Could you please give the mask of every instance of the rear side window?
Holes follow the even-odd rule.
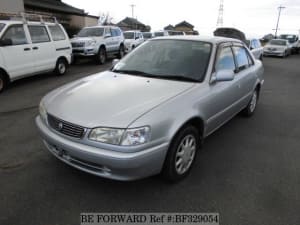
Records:
[[[9,39],[12,41],[12,45],[18,45],[27,44],[28,42],[25,33],[23,25],[13,25],[8,28],[2,38],[1,38],[2,40]]]
[[[248,54],[245,48],[236,46],[234,47],[233,48],[236,59],[238,69],[241,70],[245,69],[249,67],[249,59]]]
[[[54,26],[48,26],[49,29],[53,40],[56,41],[65,40],[66,38],[65,34],[61,28],[60,26],[56,25]]]
[[[114,28],[112,28],[111,31],[113,37],[120,36],[119,31],[118,33],[118,29]]]
[[[232,51],[230,47],[224,47],[221,51],[219,55],[215,69],[217,70],[215,71],[228,70],[234,71],[236,67],[235,66],[234,57]]]
[[[28,26],[29,31],[31,36],[32,42],[33,43],[38,43],[49,42],[50,40],[48,33],[45,26]]]

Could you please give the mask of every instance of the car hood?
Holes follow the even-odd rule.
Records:
[[[115,73],[107,71],[102,73],[93,75],[68,84],[57,89],[48,94],[43,100],[48,113],[63,120],[85,127],[90,128],[101,126],[108,127],[126,128],[135,120],[155,107],[189,89],[196,84],[189,82],[176,81],[135,76]]]
[[[92,37],[75,37],[77,38],[73,38],[69,41],[72,42],[74,43],[75,42],[84,42],[93,41],[96,39]]]

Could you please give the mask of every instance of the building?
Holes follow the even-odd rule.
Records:
[[[127,17],[126,18],[117,23],[116,25],[122,29],[123,31],[134,30],[139,30],[143,32],[149,32],[151,29],[151,27],[142,23],[136,19],[135,18]]]
[[[194,26],[191,24],[185,21],[183,21],[179,23],[174,26],[170,24],[163,29],[165,30],[169,30],[182,31],[189,35],[199,35],[198,31],[194,30]]]
[[[17,13],[22,12],[54,17],[63,25],[70,36],[76,33],[83,27],[88,26],[97,25],[99,17],[86,14],[83,9],[79,9],[65,3],[61,0],[5,0],[1,0],[0,5],[0,12],[2,16],[6,13]]]

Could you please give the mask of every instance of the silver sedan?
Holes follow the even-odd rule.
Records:
[[[107,178],[121,180],[133,180],[161,173],[166,178],[173,181],[177,181],[187,176],[195,160],[195,157],[205,138],[241,111],[247,116],[251,116],[255,111],[263,81],[263,67],[261,62],[255,58],[245,45],[239,40],[217,37],[177,36],[152,39],[138,47],[119,62],[115,62],[111,70],[83,78],[54,90],[44,97],[40,104],[40,113],[35,120],[44,143],[50,152],[60,160],[76,168],[92,174]]]

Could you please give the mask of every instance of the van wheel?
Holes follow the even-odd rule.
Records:
[[[7,87],[8,83],[6,76],[2,73],[0,71],[0,93],[3,92],[6,87]]]
[[[119,50],[118,57],[119,59],[123,58],[125,54],[125,50],[123,45],[121,45]]]
[[[67,70],[68,64],[65,59],[60,58],[57,62],[56,64],[55,73],[60,76],[64,75],[65,74]]]
[[[251,99],[247,106],[242,112],[244,116],[249,117],[253,115],[255,111],[257,104],[259,96],[259,92],[257,88],[256,88],[252,95]]]
[[[106,51],[104,47],[101,47],[97,55],[97,58],[96,59],[97,63],[101,64],[101,65],[105,63],[107,58],[107,56]]]
[[[193,164],[196,154],[196,153],[200,146],[199,132],[194,126],[188,125],[181,129],[172,142],[169,148],[165,161],[162,173],[163,176],[168,180],[175,182],[180,180],[187,176]]]

